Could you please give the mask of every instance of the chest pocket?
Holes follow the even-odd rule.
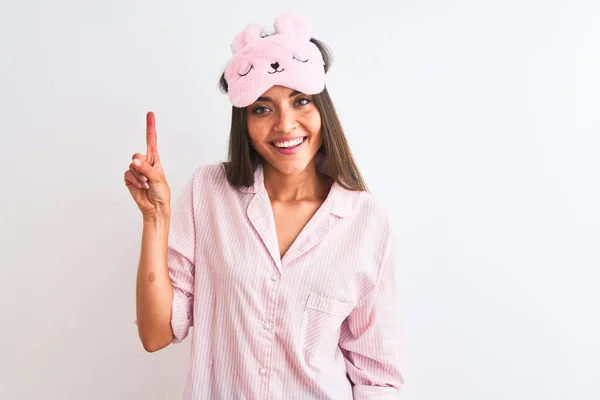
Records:
[[[343,302],[317,295],[313,293],[309,293],[308,299],[303,313],[300,331],[299,341],[301,346],[306,350],[313,354],[329,353],[333,354],[338,344],[342,322],[350,313],[355,306],[352,304]]]

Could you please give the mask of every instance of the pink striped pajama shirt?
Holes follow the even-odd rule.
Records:
[[[197,168],[174,204],[169,234],[168,267],[175,291],[171,322],[176,344],[191,334],[191,358],[183,400],[226,399],[396,399],[403,384],[399,355],[400,328],[396,306],[396,247],[387,214],[368,193],[349,191],[334,183],[327,198],[284,255],[280,257],[273,213],[265,185],[262,165],[255,170],[255,184],[251,187],[233,188],[226,179],[222,163]],[[326,159],[318,155],[318,169],[327,174]]]

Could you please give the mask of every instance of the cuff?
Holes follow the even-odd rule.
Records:
[[[352,387],[353,391],[353,399],[356,400],[380,399],[391,400],[395,400],[399,399],[399,389],[392,387],[370,386],[362,385],[356,385]]]
[[[192,314],[192,307],[193,297],[186,296],[182,291],[175,289],[173,299],[172,310],[171,325],[174,337],[171,343],[180,343],[187,335],[190,327],[193,323]]]

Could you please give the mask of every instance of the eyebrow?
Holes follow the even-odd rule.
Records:
[[[257,101],[271,101],[273,100],[269,97],[265,96],[262,96],[258,98]],[[302,92],[295,90],[294,91],[293,90],[289,96],[289,97],[293,97]]]

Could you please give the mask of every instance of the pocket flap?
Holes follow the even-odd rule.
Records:
[[[307,302],[306,307],[314,309],[335,315],[342,315],[347,316],[352,310],[355,306],[354,304],[339,301],[321,296],[313,293],[309,293]]]

